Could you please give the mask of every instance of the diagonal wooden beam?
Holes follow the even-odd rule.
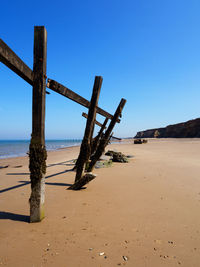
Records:
[[[31,85],[33,85],[33,72],[12,50],[1,38],[0,41],[0,62],[1,62],[26,81]],[[90,102],[66,87],[60,84],[53,80],[49,79],[48,78],[47,87],[56,92],[88,108],[89,108],[90,104]],[[113,116],[111,114],[102,109],[98,107],[97,108],[97,113],[98,113],[105,117],[112,120]],[[118,119],[117,122],[120,122],[120,119]],[[45,93],[49,94],[49,91]]]
[[[102,138],[104,129],[106,129],[106,125],[108,121],[108,118],[105,118],[105,120],[98,134],[93,140],[91,150],[91,155],[93,155],[96,151],[97,148],[99,144],[100,139]]]
[[[123,109],[126,102],[126,100],[122,98],[116,110],[112,120],[111,121],[105,133],[100,142],[94,155],[92,156],[91,161],[88,168],[88,172],[91,172],[93,169],[96,163],[99,159],[103,153],[104,150],[109,141],[110,136],[119,116],[121,115]]]
[[[21,60],[7,44],[1,39],[0,40],[0,61],[23,79],[31,85],[33,85],[33,71]],[[46,93],[46,94],[50,94],[47,90]],[[44,78],[46,79],[46,75]]]
[[[70,99],[79,104],[88,108],[90,107],[90,102],[63,85],[53,80],[49,79],[48,79],[47,83],[47,87],[52,90]],[[113,117],[111,114],[102,109],[98,107],[96,107],[96,112],[105,117],[109,119],[112,119]],[[117,121],[118,122],[120,122],[119,118]]]
[[[112,135],[111,138],[111,139],[115,139],[121,141],[122,139],[123,138],[119,138]]]
[[[31,85],[33,85],[33,73],[32,71],[19,57],[8,47],[6,43],[5,44],[1,38],[0,40],[0,61],[13,71],[22,78],[26,81]]]
[[[99,126],[100,127],[102,127],[104,125],[102,124],[96,120],[95,119],[95,124]],[[87,114],[83,112],[82,115],[83,117],[87,119],[88,117],[88,115]],[[105,128],[106,130],[106,127]]]

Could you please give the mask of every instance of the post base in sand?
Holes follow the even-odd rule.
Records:
[[[85,185],[94,179],[97,175],[91,173],[87,173],[78,180],[71,186],[67,189],[70,190],[79,190]]]
[[[44,205],[45,204],[41,205],[40,204],[40,208],[35,208],[33,211],[33,209],[31,210],[30,219],[30,223],[40,222],[41,221],[45,218]]]
[[[45,177],[44,177],[34,185],[34,188],[32,188],[31,196],[29,202],[30,200],[30,223],[39,222],[43,220],[45,216],[44,205],[45,187]]]

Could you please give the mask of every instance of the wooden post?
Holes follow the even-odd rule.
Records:
[[[103,124],[102,124],[96,120],[95,121],[94,123],[99,126],[101,127],[101,128],[97,136],[91,140],[91,155],[95,153],[93,152],[95,152],[98,145],[99,141],[101,138],[103,134],[104,129],[106,129],[106,125],[108,121],[108,118],[106,118]],[[85,113],[81,113],[83,114],[81,115],[87,119],[88,117],[89,116]],[[76,165],[75,168],[76,170]]]
[[[94,139],[92,143],[91,151],[91,155],[93,155],[95,152],[98,146],[100,138],[101,140],[103,133],[103,132],[106,127],[107,121],[108,123],[108,118],[106,118],[98,134]]]
[[[97,161],[98,161],[102,154],[107,144],[112,131],[119,117],[120,115],[121,117],[121,113],[126,102],[126,100],[125,99],[121,99],[120,103],[117,108],[112,120],[111,121],[108,128],[105,133],[101,140],[97,149],[91,160],[91,161],[89,165],[88,172],[91,172],[93,169]]]
[[[78,161],[78,163],[76,167],[76,175],[75,182],[76,182],[81,179],[82,176],[85,169],[85,165],[88,161],[90,157],[91,153],[91,138],[93,133],[94,123],[96,116],[96,108],[98,104],[98,101],[103,78],[100,76],[96,76],[95,79],[92,96],[91,98],[87,121],[83,140],[81,145],[79,157],[77,161]]]
[[[44,217],[44,208],[45,186],[46,161],[47,155],[45,145],[45,112],[46,78],[46,64],[47,42],[47,34],[46,30],[44,26],[34,26],[34,54],[33,77],[33,92],[32,115],[32,132],[31,141],[29,149],[29,164],[31,184],[30,209],[30,222],[37,222],[41,221]]]

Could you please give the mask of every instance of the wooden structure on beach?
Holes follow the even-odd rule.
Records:
[[[97,106],[103,79],[101,76],[96,76],[95,78],[91,100],[89,101],[71,90],[65,86],[52,79],[47,79],[46,69],[47,59],[47,32],[44,26],[34,26],[34,54],[33,71],[0,39],[0,61],[22,78],[33,87],[32,116],[32,132],[29,150],[29,164],[31,184],[30,209],[30,222],[36,222],[41,221],[44,217],[45,185],[46,162],[47,156],[45,145],[45,98],[47,93],[46,87],[66,97],[87,108],[88,108],[88,115],[86,114],[87,121],[84,135],[80,149],[80,153],[76,165],[76,172],[75,183],[68,189],[79,189],[96,177],[91,172],[104,151],[112,135],[113,128],[117,122],[119,123],[123,108],[126,102],[125,98],[121,100],[116,110],[114,116]],[[105,117],[103,125],[96,121],[96,113],[97,113]],[[97,136],[93,139],[93,135],[95,124],[99,125],[101,128]],[[110,123],[106,130],[106,125],[110,119]]]

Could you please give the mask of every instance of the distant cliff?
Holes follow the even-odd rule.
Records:
[[[200,137],[200,118],[198,118],[196,119],[187,121],[187,122],[180,123],[172,125],[162,128],[152,129],[138,132],[135,137],[136,138],[182,138],[189,138]]]

